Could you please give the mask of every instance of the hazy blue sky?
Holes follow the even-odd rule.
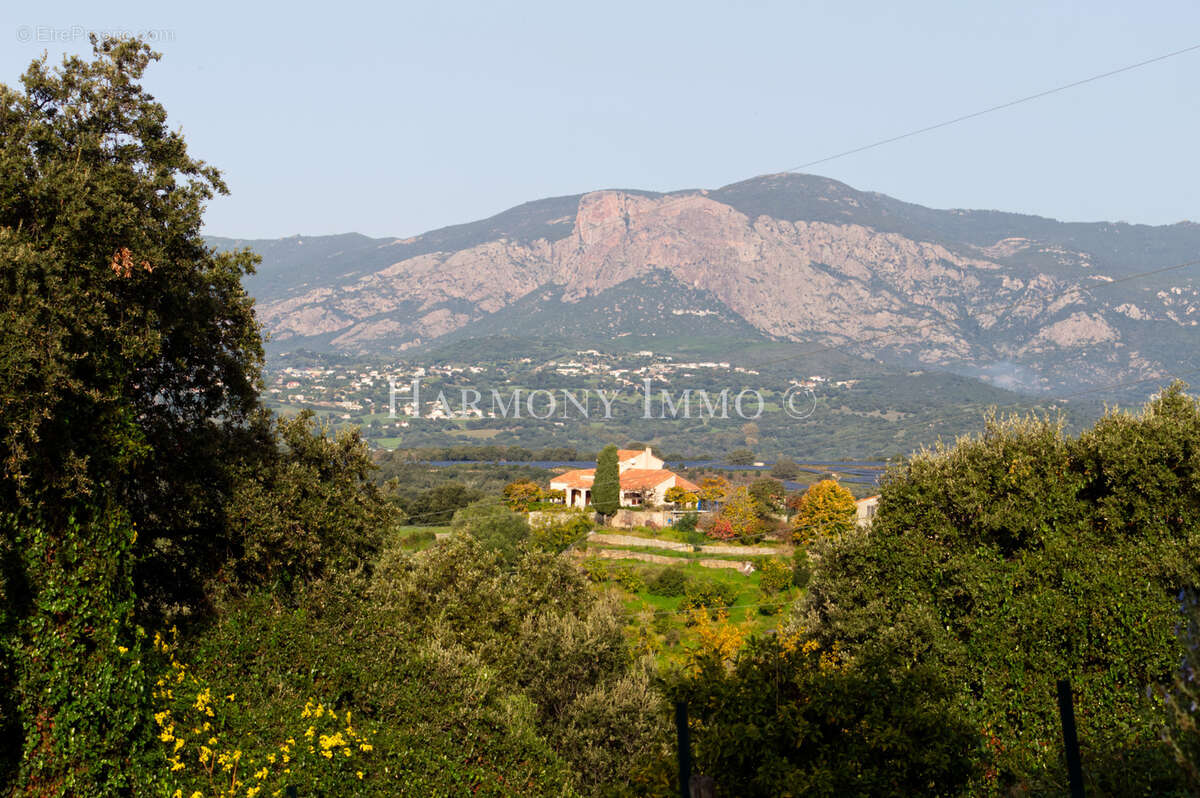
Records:
[[[83,29],[153,31],[164,57],[146,81],[187,136],[193,153],[223,169],[233,194],[211,203],[207,232],[244,238],[346,232],[402,236],[486,216],[527,200],[609,187],[663,190],[721,185],[763,173],[778,172],[825,155],[1200,42],[1200,4],[1193,2],[852,2],[494,2],[292,3],[268,10],[253,3],[6,3],[0,14],[0,81],[12,84],[35,55],[88,50]],[[1199,218],[1200,50],[1061,94],[812,169],[855,186],[936,207],[1000,208],[1076,220],[1110,219],[1161,224]]]

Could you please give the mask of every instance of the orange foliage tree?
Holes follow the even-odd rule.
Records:
[[[820,539],[835,539],[853,530],[856,523],[856,504],[852,494],[834,480],[822,480],[811,485],[797,503],[792,522],[793,539],[797,544],[806,545]]]

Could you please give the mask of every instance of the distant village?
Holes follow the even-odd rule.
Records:
[[[437,390],[422,390],[419,406],[412,399],[413,380],[434,386],[484,385],[497,386],[518,384],[584,387],[602,383],[611,389],[641,389],[648,378],[657,390],[686,380],[689,386],[757,377],[761,372],[722,361],[687,361],[645,350],[622,354],[611,354],[589,349],[545,360],[525,357],[502,363],[478,364],[445,363],[418,365],[403,360],[385,364],[291,365],[283,355],[266,371],[266,397],[271,404],[324,411],[335,419],[353,423],[354,419],[389,414],[388,425],[398,429],[409,427],[409,418],[438,419],[496,418],[496,413],[485,408],[451,409],[437,399]],[[792,379],[791,384],[807,388],[852,388],[858,380],[831,380],[822,374]],[[390,418],[393,391],[401,397],[395,404],[396,418]]]

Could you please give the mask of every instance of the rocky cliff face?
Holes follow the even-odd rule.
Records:
[[[469,334],[472,327],[537,290],[550,289],[558,302],[578,303],[654,272],[666,272],[680,284],[700,290],[768,337],[842,347],[899,363],[946,367],[965,373],[988,374],[1012,366],[1038,375],[1024,386],[1033,389],[1170,375],[1189,343],[1200,342],[1200,297],[1191,276],[1198,270],[1171,272],[1141,281],[1120,281],[1131,272],[1170,265],[1200,254],[1200,226],[1156,228],[1126,225],[1066,225],[1049,220],[988,212],[932,211],[809,176],[777,176],[721,189],[661,195],[612,189],[525,206],[519,231],[492,220],[406,240],[356,242],[355,247],[326,253],[306,266],[306,284],[289,284],[287,254],[264,264],[272,289],[259,291],[259,316],[277,344],[318,344],[345,351],[404,350],[450,333]]]

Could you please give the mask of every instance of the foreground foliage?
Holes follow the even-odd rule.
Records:
[[[1183,652],[1175,633],[1179,620],[1176,593],[1200,582],[1200,415],[1195,402],[1176,384],[1137,415],[1114,412],[1076,440],[1065,438],[1054,423],[1037,419],[989,422],[983,436],[922,454],[887,479],[873,529],[823,549],[810,586],[806,620],[824,645],[838,645],[855,659],[890,649],[890,670],[897,675],[916,666],[934,667],[952,687],[974,730],[988,744],[985,775],[972,786],[973,792],[1066,792],[1061,732],[1054,696],[1056,679],[1069,678],[1074,688],[1089,795],[1162,794],[1178,788],[1178,772],[1158,739],[1163,720],[1160,704],[1146,697],[1147,686],[1171,681]]]

